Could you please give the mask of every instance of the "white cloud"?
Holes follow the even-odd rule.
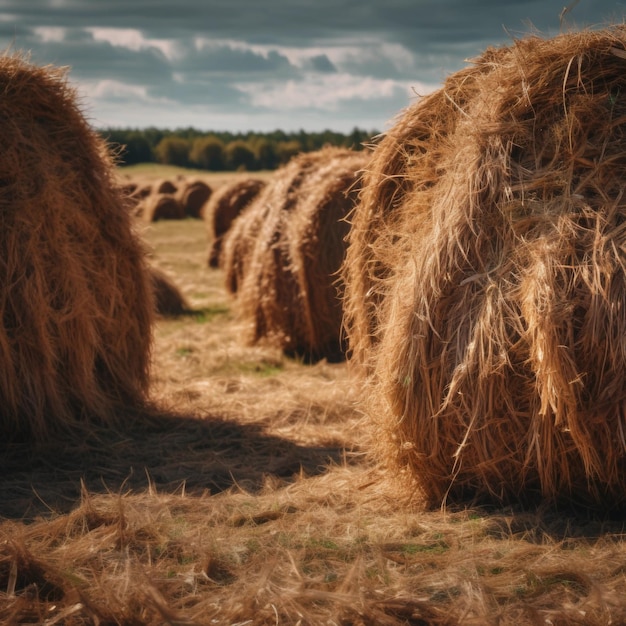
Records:
[[[67,29],[62,27],[37,27],[33,29],[34,34],[39,38],[41,42],[46,43],[54,42],[56,43],[63,42],[66,37]]]
[[[391,99],[402,93],[406,94],[407,100],[417,92],[424,95],[437,87],[419,83],[386,79],[382,80],[369,77],[360,77],[347,74],[317,75],[310,75],[300,82],[292,80],[284,82],[237,84],[238,88],[247,93],[253,106],[259,106],[275,110],[324,109],[330,111],[337,110],[342,102],[353,100]]]
[[[135,52],[147,49],[154,48],[160,50],[167,58],[172,59],[178,56],[178,47],[175,41],[164,39],[147,39],[140,30],[134,29],[104,28],[94,27],[85,29],[93,36],[94,40],[106,42],[114,46],[126,48]]]

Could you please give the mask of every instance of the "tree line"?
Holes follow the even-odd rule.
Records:
[[[317,150],[326,145],[347,147],[357,150],[372,142],[377,132],[368,132],[355,127],[350,133],[346,134],[328,130],[321,132],[300,132],[289,133],[278,130],[267,133],[256,133],[206,132],[191,128],[172,131],[155,128],[139,129],[103,129],[99,132],[117,152],[120,166],[152,162],[213,171],[260,170],[272,170],[288,162],[295,154]]]

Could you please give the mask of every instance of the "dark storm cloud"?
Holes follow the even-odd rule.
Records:
[[[623,21],[626,3],[604,0],[421,0],[192,0],[3,0],[0,4],[0,46],[30,50],[34,61],[71,66],[71,78],[86,86],[96,108],[126,98],[127,107],[157,107],[162,99],[181,111],[186,106],[209,106],[212,113],[222,108],[225,115],[242,114],[242,124],[269,119],[271,110],[292,112],[292,123],[300,105],[303,119],[324,119],[344,124],[351,120],[380,118],[379,127],[410,102],[412,86],[417,91],[435,88],[449,73],[459,69],[488,46],[510,43],[511,38],[535,31],[550,36],[562,31]],[[305,106],[301,92],[306,93],[312,105]],[[115,109],[107,106],[107,116]]]

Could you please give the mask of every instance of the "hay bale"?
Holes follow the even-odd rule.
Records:
[[[154,192],[158,194],[173,194],[177,192],[178,186],[166,179],[165,179],[156,183],[154,188]]]
[[[479,77],[492,71],[496,63],[509,53],[506,47],[488,49],[468,67],[448,77],[442,88],[418,100],[400,116],[393,127],[381,138],[376,138],[378,144],[363,175],[363,187],[359,203],[363,207],[349,216],[350,223],[349,242],[342,277],[348,288],[345,295],[345,325],[347,333],[351,364],[366,363],[379,335],[378,311],[388,289],[389,279],[397,263],[398,245],[411,244],[405,233],[416,228],[415,212],[419,211],[422,221],[430,220],[430,208],[436,184],[441,174],[443,157],[455,151],[454,132],[459,121],[467,115],[466,110],[479,88],[477,81]],[[412,211],[400,210],[410,196]],[[407,227],[403,222],[407,219],[411,222]]]
[[[622,28],[562,35],[550,40],[532,37],[515,41],[489,72],[475,75],[476,88],[440,160],[427,207],[413,181],[407,180],[409,192],[386,198],[384,210],[368,204],[375,191],[365,194],[356,212],[365,222],[369,212],[394,211],[403,231],[389,230],[399,238],[396,257],[386,257],[388,273],[381,277],[381,301],[376,308],[377,341],[370,346],[372,371],[367,386],[373,401],[368,410],[378,419],[380,455],[410,475],[431,504],[470,498],[500,502],[565,502],[605,508],[624,506],[626,495],[626,442],[623,431],[626,412],[626,228],[626,100],[623,87],[626,64],[626,31]],[[387,168],[378,163],[378,177],[370,176],[368,185],[381,187],[399,168],[392,161]],[[388,242],[389,232],[382,227],[380,237]]]
[[[233,222],[231,228],[223,235],[221,248],[218,258],[219,267],[224,270],[225,278],[225,286],[228,293],[232,295],[236,295],[242,283],[250,262],[255,243],[268,212],[268,206],[258,199],[250,203]]]
[[[219,267],[220,263],[219,259],[221,250],[223,237],[230,228],[235,219],[250,203],[266,185],[266,181],[254,178],[249,178],[228,183],[219,188],[211,197],[205,208],[204,218],[207,225],[207,232],[210,243],[208,265],[213,268]]]
[[[63,71],[49,67],[36,67],[18,55],[0,56],[0,115],[5,122],[0,126],[0,259],[0,427],[4,441],[19,438],[42,440],[60,431],[66,435],[80,422],[116,425],[127,410],[143,406],[147,389],[153,307],[142,247],[131,226],[131,218],[122,193],[114,178],[114,164],[106,145],[85,121]]]
[[[145,221],[152,222],[160,220],[177,220],[185,218],[184,210],[181,204],[175,196],[168,194],[153,194],[143,199],[141,215]]]
[[[316,152],[300,155],[279,171],[253,203],[259,203],[265,210],[238,296],[237,303],[240,317],[248,322],[248,343],[263,341],[274,344],[287,353],[300,354],[313,359],[325,357],[336,360],[344,354],[340,339],[342,310],[336,279],[345,253],[346,215],[355,202],[358,172],[366,163],[368,154],[339,148],[327,148]]]
[[[185,216],[197,219],[202,219],[205,204],[209,199],[212,193],[211,187],[205,181],[197,180],[181,184],[179,188],[177,194],[178,199],[184,211]]]
[[[173,280],[162,270],[151,265],[149,272],[151,285],[154,295],[155,310],[157,314],[162,317],[174,317],[183,315],[190,310],[185,298]]]

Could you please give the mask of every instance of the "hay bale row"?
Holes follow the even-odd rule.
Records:
[[[365,153],[338,148],[326,148],[316,152],[299,155],[278,171],[249,207],[236,220],[224,241],[224,262],[229,288],[237,290],[237,306],[240,317],[248,323],[248,343],[270,342],[288,353],[300,354],[312,359],[322,358],[337,359],[342,357],[341,325],[342,311],[336,273],[341,265],[345,252],[345,237],[348,227],[344,219],[356,200],[358,173],[368,159]]]
[[[53,434],[71,431],[79,422],[120,423],[122,413],[143,404],[147,392],[153,306],[142,246],[134,233],[124,193],[114,180],[114,163],[105,145],[84,119],[61,69],[36,67],[17,55],[0,56],[0,116],[5,122],[0,127],[0,259],[0,427],[4,441],[20,438],[42,440]]]
[[[347,327],[356,363],[367,365],[362,371],[380,457],[407,475],[432,505],[469,498],[500,502],[565,502],[612,508],[624,506],[626,498],[626,227],[626,101],[624,83],[626,64],[626,30],[620,28],[561,35],[550,40],[532,36],[482,56],[474,67],[450,77],[441,91],[419,101],[379,144],[365,179],[365,189],[354,215],[344,276],[347,284]],[[358,310],[371,287],[374,295],[363,310]]]
[[[248,178],[223,185],[211,197],[204,210],[204,218],[206,223],[209,242],[209,248],[208,263],[209,267],[216,268],[220,267],[220,259],[223,237],[231,227],[234,220],[251,202],[261,191],[266,186],[266,181],[255,178]]]
[[[212,194],[211,186],[200,180],[193,180],[189,181],[183,178],[176,184],[166,179],[150,184],[138,185],[130,192],[129,196],[133,205],[132,211],[134,215],[148,222],[152,222],[160,220],[176,220],[189,218],[202,219],[204,206]]]

